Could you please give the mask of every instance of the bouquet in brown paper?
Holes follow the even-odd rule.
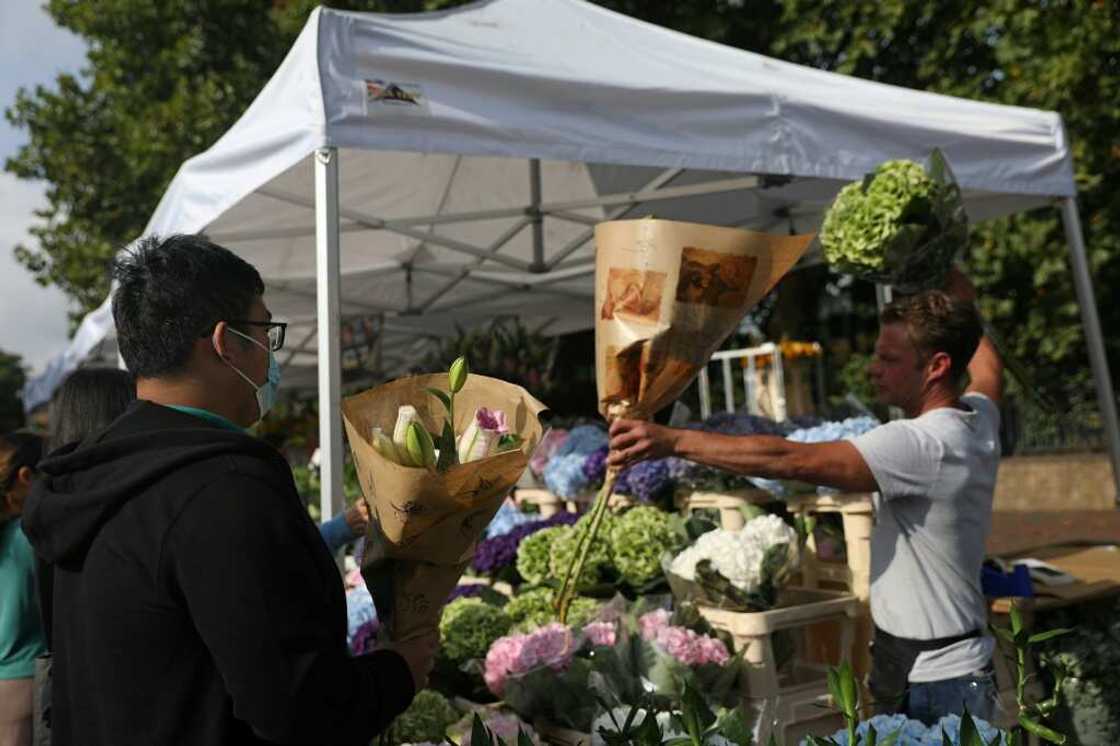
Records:
[[[744,230],[648,218],[600,223],[594,232],[597,245],[595,291],[596,325],[596,370],[600,412],[609,420],[620,418],[648,419],[679,397],[749,310],[760,301],[803,255],[814,235],[774,235]],[[587,551],[593,542],[618,474],[609,471],[594,505],[591,522],[557,595],[557,605],[563,620]]]
[[[343,400],[343,417],[360,484],[372,516],[362,571],[389,639],[400,641],[437,628],[442,606],[473,555],[476,542],[523,471],[543,432],[539,416],[545,407],[522,388],[496,379],[468,373],[465,359],[459,359],[447,375],[423,375],[396,380]]]

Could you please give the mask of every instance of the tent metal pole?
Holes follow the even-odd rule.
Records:
[[[1101,412],[1113,474],[1114,485],[1116,489],[1115,500],[1120,504],[1120,423],[1118,423],[1116,403],[1091,278],[1077,205],[1076,197],[1063,198],[1061,207],[1075,288],[1082,318],[1091,367],[1095,381],[1099,407]]]
[[[319,149],[315,155],[315,179],[317,323],[318,327],[319,440],[320,448],[321,520],[328,520],[343,509],[343,448],[341,414],[340,297],[339,195],[338,150],[332,147]]]
[[[543,218],[540,208],[542,196],[541,169],[540,159],[535,158],[529,159],[530,203],[527,213],[532,222],[532,238],[533,260],[530,266],[530,272],[545,272],[548,268],[544,260],[544,245]]]

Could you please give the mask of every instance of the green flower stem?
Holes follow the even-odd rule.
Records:
[[[559,621],[563,624],[567,623],[568,611],[575,594],[576,586],[593,542],[597,536],[606,513],[609,501],[618,477],[618,469],[608,469],[603,485],[597,495],[592,509],[591,520],[585,535],[581,537],[575,557],[567,572],[554,600]]]

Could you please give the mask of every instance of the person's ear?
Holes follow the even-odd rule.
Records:
[[[16,474],[15,481],[20,484],[28,488],[30,488],[34,473],[30,466],[24,466],[20,467]]]
[[[952,363],[950,356],[944,352],[936,352],[930,358],[927,364],[927,373],[928,379],[931,383],[938,382],[949,379]]]
[[[228,353],[227,335],[225,334],[227,327],[226,321],[219,321],[215,326],[211,336],[211,340],[212,346],[219,358],[227,362],[231,359]]]

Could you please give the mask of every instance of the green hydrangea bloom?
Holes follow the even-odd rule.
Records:
[[[507,603],[505,610],[512,624],[511,632],[524,633],[557,620],[553,604],[554,590],[546,588],[540,588],[524,592],[516,596]],[[599,610],[599,603],[592,599],[584,597],[575,597],[569,609],[568,625],[578,628],[592,620]]]
[[[549,577],[549,564],[552,542],[562,532],[568,530],[568,526],[555,526],[540,530],[523,539],[518,548],[517,552],[516,569],[526,583],[539,584]]]
[[[426,742],[441,743],[444,739],[447,728],[459,720],[460,714],[445,697],[433,690],[422,690],[417,694],[409,707],[393,721],[388,730],[389,742],[397,744],[404,743],[422,743]]]
[[[609,539],[616,519],[608,512],[604,517],[598,533],[590,548],[576,585],[577,590],[585,590],[606,581],[615,568]],[[550,572],[553,577],[563,580],[576,556],[580,539],[589,528],[592,514],[588,513],[581,517],[573,527],[564,527],[552,543],[550,558]]]
[[[439,625],[441,650],[451,661],[460,662],[478,658],[484,658],[492,642],[508,633],[510,626],[510,620],[504,609],[488,604],[477,598],[460,598],[454,600],[445,607]]]
[[[638,506],[628,511],[613,522],[610,535],[610,540],[614,563],[622,577],[633,586],[640,587],[662,576],[661,557],[667,551],[675,551],[679,545],[679,538],[672,526],[670,516],[660,509],[650,506]]]
[[[891,243],[909,223],[929,223],[933,201],[940,197],[941,185],[934,181],[920,164],[906,160],[893,160],[880,164],[868,182],[855,182],[843,188],[825,217],[820,234],[820,239],[826,260],[831,264],[850,269],[876,272],[886,268]]]

